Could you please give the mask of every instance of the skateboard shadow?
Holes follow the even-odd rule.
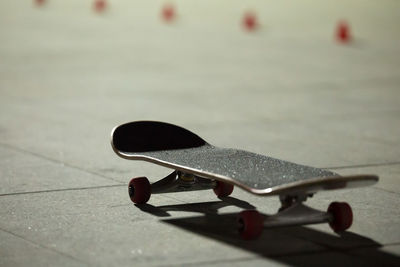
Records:
[[[202,213],[206,215],[209,214],[218,214],[218,210],[222,208],[230,206],[234,206],[238,207],[242,209],[254,209],[256,208],[247,202],[231,197],[225,197],[221,199],[220,197],[221,201],[206,202],[185,204],[172,205],[158,206],[158,207],[148,204],[143,204],[139,205],[135,204],[136,207],[143,211],[151,214],[158,217],[168,217],[172,215],[168,211],[193,212]]]
[[[162,218],[161,222],[217,241],[281,263],[296,266],[336,266],[340,265],[349,266],[400,266],[400,257],[381,250],[382,245],[370,238],[346,231],[340,235],[333,233],[327,233],[308,227],[301,226],[264,229],[262,236],[256,240],[246,241],[241,239],[237,229],[237,213],[218,214],[219,209],[229,206],[235,206],[245,209],[254,209],[255,207],[244,201],[231,197],[227,197],[219,201],[189,204],[169,205],[156,207],[149,204],[136,206],[143,211],[159,217],[170,217],[170,211],[197,212],[203,214],[199,216],[179,218]]]
[[[322,232],[308,227],[301,226],[270,229],[264,229],[262,236],[256,240],[247,241],[241,239],[235,226],[237,214],[206,214],[203,216],[199,216],[187,218],[167,219],[160,220],[162,222],[226,244],[258,255],[271,260],[292,266],[400,266],[400,257],[381,250],[382,245],[370,238],[349,232],[345,232],[340,235]]]

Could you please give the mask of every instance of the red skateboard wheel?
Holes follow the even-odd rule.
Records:
[[[216,187],[213,189],[215,194],[219,197],[226,197],[230,195],[233,192],[234,186],[230,184],[218,181],[216,182]]]
[[[145,177],[139,177],[137,178],[133,178],[129,183],[128,188],[128,192],[130,197],[132,201],[133,202],[137,204],[143,204],[147,202],[150,198],[151,194],[151,187],[149,182],[147,178]]]
[[[349,204],[344,202],[333,202],[329,205],[328,209],[328,213],[332,213],[333,219],[329,224],[332,229],[336,232],[339,232],[347,230],[352,224],[353,219],[353,215],[352,210]]]
[[[239,214],[238,220],[239,226],[239,232],[242,238],[246,240],[256,239],[257,238],[261,235],[263,228],[263,224],[264,220],[263,217],[258,211],[254,210],[247,210],[240,213]]]

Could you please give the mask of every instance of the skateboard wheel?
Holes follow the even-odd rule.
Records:
[[[264,221],[263,217],[258,211],[254,210],[248,210],[246,211],[242,211],[239,215],[238,220],[239,228],[239,232],[242,238],[246,240],[256,239],[257,238],[261,235],[263,228],[263,221]]]
[[[218,181],[216,181],[216,187],[213,189],[215,194],[219,197],[226,197],[230,195],[233,191],[234,187],[233,185]]]
[[[139,177],[137,178],[133,178],[129,183],[128,188],[128,192],[130,197],[132,201],[133,202],[137,204],[143,204],[147,202],[150,198],[151,192],[151,187],[149,182],[147,178],[145,177]]]
[[[349,204],[344,202],[333,202],[329,205],[328,209],[328,213],[332,214],[333,218],[331,222],[329,222],[330,227],[336,232],[339,232],[347,230],[352,224],[353,219],[353,215],[352,210]]]

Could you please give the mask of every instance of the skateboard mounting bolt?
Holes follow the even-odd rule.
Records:
[[[179,179],[180,179],[186,182],[194,182],[195,180],[195,176],[191,174],[181,173],[181,171],[178,175]]]

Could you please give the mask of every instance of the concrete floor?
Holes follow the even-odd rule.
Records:
[[[157,266],[196,265],[200,266],[285,265],[311,266],[400,265],[400,120],[400,3],[396,1],[302,1],[297,3],[277,1],[176,1],[178,19],[168,26],[159,19],[160,1],[111,1],[105,14],[94,14],[90,1],[49,1],[41,8],[28,1],[2,0],[0,7],[0,266]],[[110,130],[117,124],[145,119],[166,121],[186,127],[216,146],[239,148],[307,165],[329,168],[344,175],[363,173],[380,175],[381,181],[373,187],[320,193],[308,201],[310,206],[325,210],[332,200],[347,201],[352,205],[355,219],[352,228],[342,235],[334,234],[327,224],[265,230],[261,238],[255,241],[241,241],[234,229],[235,214],[244,209],[255,208],[266,214],[273,214],[279,206],[278,198],[259,198],[237,188],[230,198],[220,200],[210,191],[163,194],[153,196],[147,206],[139,207],[130,203],[126,185],[131,177],[146,175],[152,182],[168,174],[169,170],[147,163],[122,160],[113,153],[109,141]],[[342,18],[349,20],[354,37],[350,45],[339,44],[333,40],[334,25]],[[251,33],[244,31],[239,24],[242,13],[248,9],[256,10],[260,20],[260,29]]]

